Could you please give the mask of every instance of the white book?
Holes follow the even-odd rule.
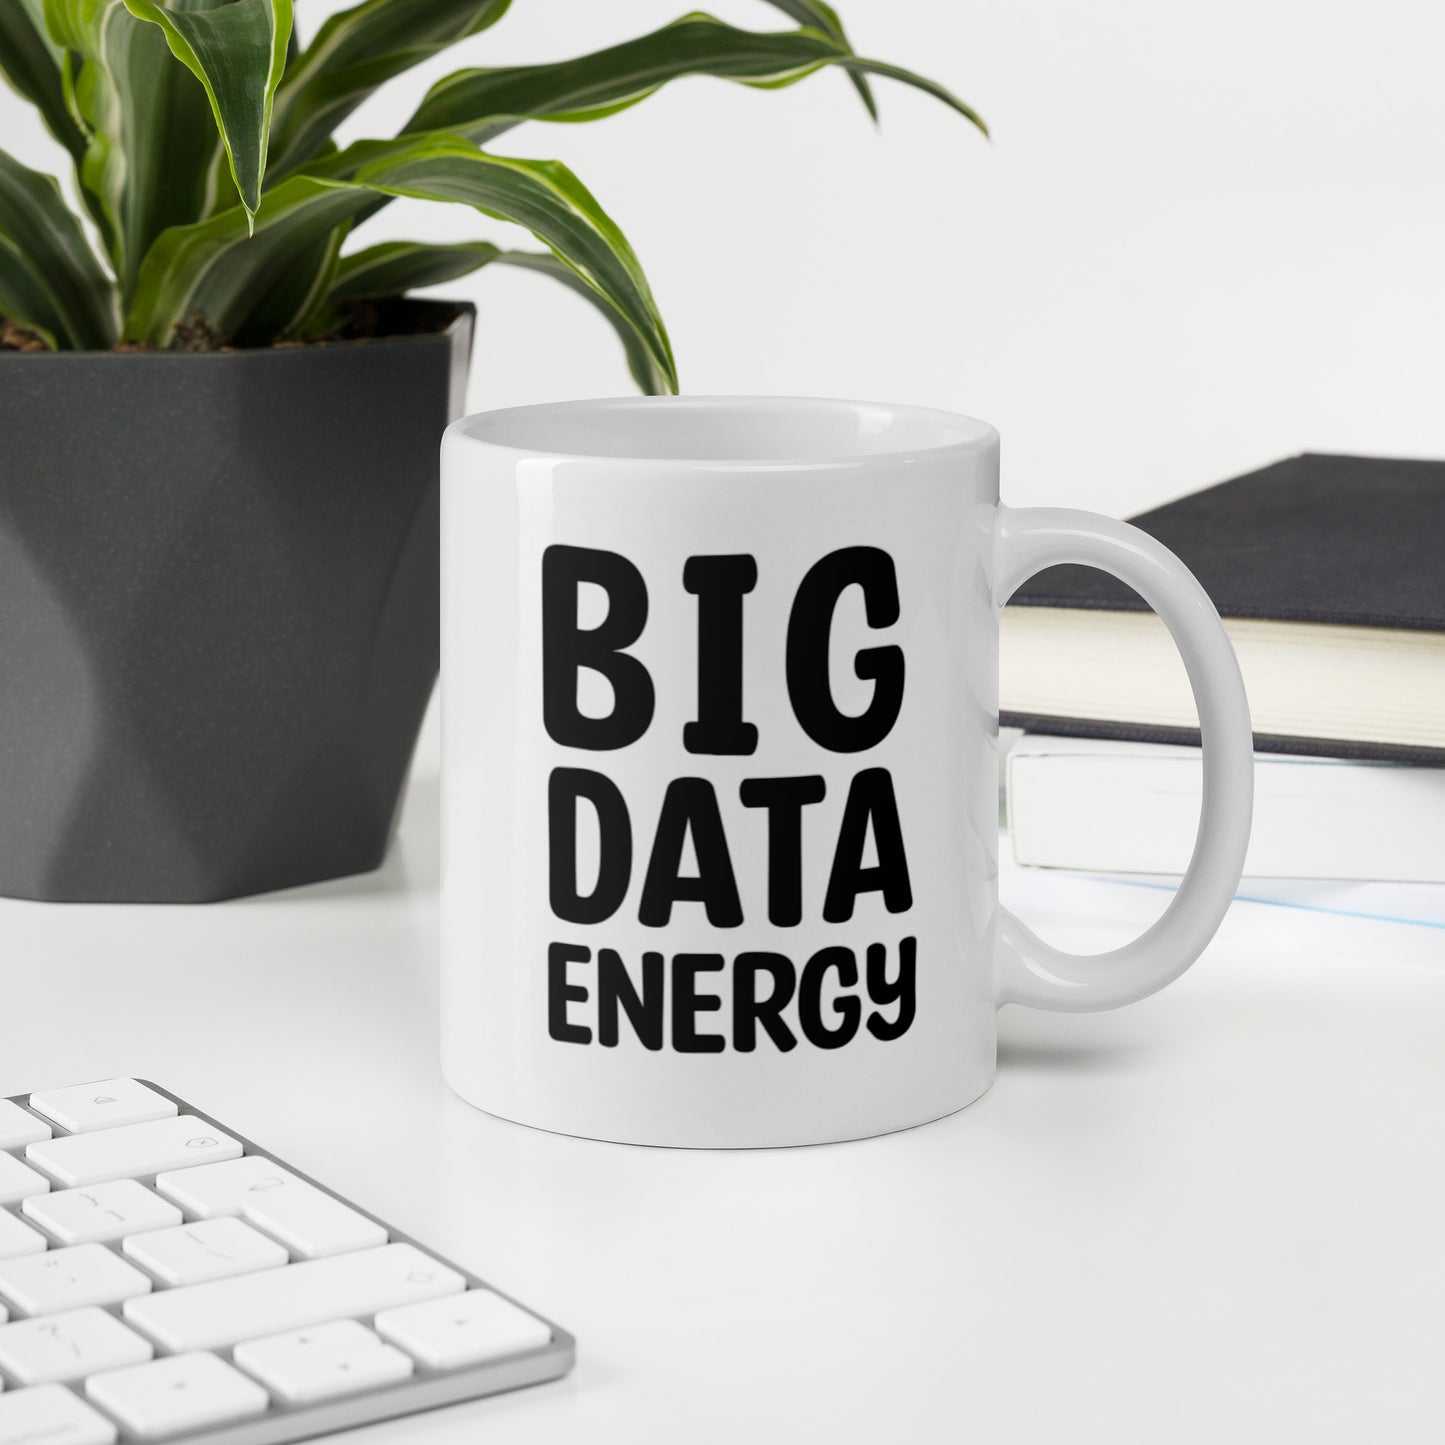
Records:
[[[1445,749],[1445,632],[1227,617],[1221,619],[1242,670],[1255,734],[1399,748]],[[1003,609],[1000,661],[1001,709],[1016,718],[1071,718],[1185,730],[1197,728],[1197,711],[1183,663],[1163,622],[1153,613],[1084,608],[1012,606]]]
[[[1201,755],[1196,747],[1029,734],[1015,743],[1006,760],[1007,815],[1015,860],[1022,865],[1117,873],[1181,874],[1188,865],[1198,821],[1202,789]],[[1445,769],[1286,754],[1256,754],[1254,823],[1245,868],[1245,877],[1412,883],[1445,883]]]

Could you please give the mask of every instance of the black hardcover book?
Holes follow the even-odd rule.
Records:
[[[1193,570],[1224,618],[1246,676],[1258,749],[1445,765],[1445,462],[1303,454],[1165,505],[1131,520],[1174,551]],[[1163,626],[1125,584],[1092,569],[1059,566],[1027,582],[1005,611],[1001,695],[1003,724],[1040,732],[1198,743],[1187,683]]]

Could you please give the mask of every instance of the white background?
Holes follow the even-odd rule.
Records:
[[[1125,514],[1304,448],[1445,456],[1445,85],[1445,7],[1423,0],[1225,0],[1203,7],[1139,0],[839,0],[858,50],[932,74],[974,104],[992,124],[992,144],[927,97],[879,81],[883,128],[875,133],[841,74],[823,74],[779,94],[687,79],[633,111],[588,127],[531,125],[502,138],[497,150],[566,160],[610,210],[639,250],[669,323],[688,391],[838,394],[935,404],[984,416],[1003,430],[1005,495],[1016,503],[1064,502]],[[482,307],[471,408],[627,390],[617,345],[600,318],[544,278],[501,270],[446,287]],[[347,125],[347,135],[394,131],[430,80],[456,66],[555,59],[618,41],[676,17],[684,0],[518,0],[501,24],[395,84]],[[461,209],[406,203],[381,214],[358,237],[502,237],[505,228]],[[34,165],[63,163],[25,107],[0,92],[0,143]],[[717,0],[708,8],[738,24],[779,29],[790,22],[755,0]],[[301,25],[309,35],[338,0],[300,0]]]

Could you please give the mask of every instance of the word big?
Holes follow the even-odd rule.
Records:
[[[631,745],[648,731],[655,709],[654,681],[641,661],[624,650],[642,637],[649,611],[647,587],[638,568],[617,553],[555,544],[544,552],[542,573],[543,715],[548,736],[564,747],[608,751]],[[851,547],[828,554],[809,570],[796,592],[787,629],[786,672],[789,700],[798,722],[812,741],[832,752],[855,753],[874,747],[891,732],[902,705],[905,667],[902,649],[895,645],[859,650],[854,663],[858,678],[876,683],[872,701],[860,716],[845,714],[834,703],[829,680],[829,643],[834,611],[843,591],[855,584],[862,589],[868,626],[881,629],[899,621],[899,597],[893,559],[876,547]],[[684,748],[695,754],[751,755],[756,749],[759,731],[742,717],[743,597],[757,586],[757,566],[751,555],[689,557],[683,570],[683,588],[698,598],[698,718],[684,728]],[[588,717],[577,708],[577,673],[583,667],[599,672],[611,685],[615,703],[607,717]],[[580,586],[584,581],[602,588],[610,604],[604,621],[596,628],[582,629],[578,619]]]

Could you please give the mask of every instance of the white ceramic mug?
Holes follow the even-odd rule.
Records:
[[[451,426],[443,444],[443,1069],[458,1094],[498,1116],[566,1133],[661,1146],[772,1146],[850,1139],[920,1124],[963,1108],[988,1088],[995,1074],[996,1010],[1005,1001],[1064,1011],[1109,1008],[1143,997],[1180,975],[1212,938],[1242,873],[1253,796],[1250,722],[1239,669],[1213,606],[1179,560],[1138,529],[1082,511],[1009,509],[998,502],[999,435],[984,422],[921,408],[789,399],[639,398],[533,406],[476,415]],[[1039,939],[997,903],[998,614],[1022,580],[1056,562],[1096,565],[1129,582],[1170,626],[1194,687],[1204,744],[1205,804],[1191,870],[1163,918],[1134,943],[1095,958],[1067,955]]]

